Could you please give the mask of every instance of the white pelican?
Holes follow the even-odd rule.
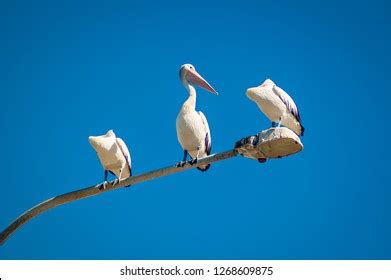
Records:
[[[178,114],[176,121],[176,128],[178,140],[184,151],[184,156],[183,161],[177,163],[177,167],[183,167],[186,162],[188,152],[192,158],[190,162],[191,165],[195,164],[199,159],[211,154],[211,136],[209,126],[205,115],[201,112],[195,110],[196,102],[196,91],[194,85],[200,86],[208,91],[217,95],[217,91],[199,74],[191,64],[185,64],[181,66],[179,74],[181,82],[187,90],[189,94],[189,96],[182,106]],[[210,164],[197,167],[201,171],[209,170]]]
[[[108,172],[116,176],[118,181],[113,182],[115,183],[132,176],[131,164],[131,160],[130,153],[125,143],[121,138],[117,138],[113,131],[114,130],[109,130],[105,135],[97,136],[89,136],[89,142],[94,149],[97,153],[99,159],[104,170],[104,181],[103,188],[105,188],[107,182]]]
[[[297,107],[293,100],[284,90],[280,88],[271,80],[267,79],[263,84],[258,87],[248,89],[246,95],[247,93],[248,98],[255,102],[263,113],[272,121],[272,125],[273,127],[282,125],[292,130],[298,135],[304,135],[304,128],[301,123],[300,115]]]

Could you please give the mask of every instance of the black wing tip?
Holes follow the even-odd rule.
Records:
[[[206,133],[205,140],[205,148],[206,146],[205,150],[207,155],[210,155],[211,153],[212,146],[210,142],[209,141],[209,133]]]
[[[207,165],[207,166],[200,168],[202,167],[198,167],[196,168],[202,172],[205,172],[206,171],[210,168],[210,164]]]
[[[304,132],[305,130],[304,126],[300,124],[301,128],[301,132],[300,136],[304,136]]]

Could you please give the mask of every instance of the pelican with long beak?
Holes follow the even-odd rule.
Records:
[[[131,162],[131,158],[130,153],[125,143],[121,138],[117,138],[113,130],[109,130],[105,135],[97,136],[89,136],[89,142],[94,149],[97,153],[99,159],[104,170],[104,181],[103,186],[104,190],[106,187],[108,175],[109,172],[117,177],[116,178],[114,185],[127,178],[132,176]]]
[[[182,161],[177,163],[177,167],[183,167],[186,163],[186,161],[189,153],[192,159],[189,163],[192,165],[197,163],[198,159],[208,156],[211,152],[211,136],[209,126],[205,115],[200,111],[197,112],[195,108],[196,104],[196,91],[194,86],[197,85],[214,94],[218,94],[216,90],[196,71],[193,65],[189,64],[183,64],[180,69],[179,75],[182,83],[188,92],[189,96],[182,106],[178,114],[176,121],[176,128],[178,140],[182,147],[184,152],[184,156]],[[202,171],[207,171],[211,165],[207,164],[196,167]]]
[[[267,79],[264,83],[257,87],[249,88],[246,93],[249,99],[250,99],[256,103],[261,111],[272,121],[272,127],[279,127],[282,125],[290,129],[300,136],[304,136],[304,128],[301,122],[299,111],[295,103],[291,97],[282,89],[275,84],[271,79]]]

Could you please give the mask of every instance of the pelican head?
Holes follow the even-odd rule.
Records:
[[[113,130],[109,130],[106,134],[98,136],[91,136],[88,138],[89,142],[94,148],[94,149],[98,151],[104,147],[108,146],[109,148],[112,144],[112,141],[109,139],[114,139],[115,141],[116,136]]]
[[[184,85],[185,87],[190,84],[191,85],[197,85],[214,94],[218,95],[217,91],[196,71],[194,66],[190,64],[185,64],[181,66],[179,73],[180,79]]]

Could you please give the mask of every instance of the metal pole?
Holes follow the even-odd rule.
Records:
[[[211,155],[207,157],[200,159],[197,164],[191,165],[187,163],[184,167],[178,169],[175,165],[147,172],[146,173],[130,177],[113,186],[112,182],[107,184],[105,189],[102,189],[102,183],[97,185],[60,195],[49,199],[35,206],[28,210],[11,223],[0,235],[0,246],[18,229],[24,224],[33,218],[46,211],[61,205],[92,196],[100,194],[126,186],[133,185],[183,171],[194,168],[200,165],[207,164],[228,159],[234,157],[239,153],[235,150],[230,150],[220,153]]]

